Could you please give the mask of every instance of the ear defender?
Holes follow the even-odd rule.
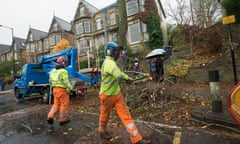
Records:
[[[107,49],[107,55],[110,56],[111,54],[111,53],[110,49]]]

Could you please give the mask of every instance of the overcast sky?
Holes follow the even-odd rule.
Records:
[[[12,28],[13,28],[14,36],[26,39],[28,31],[30,27],[47,32],[48,32],[54,14],[58,17],[63,19],[69,22],[71,22],[78,6],[79,0],[1,0],[0,9],[0,25],[6,26]],[[12,35],[11,34],[11,30],[7,28],[0,27],[0,44],[10,44]],[[117,0],[85,0],[100,9],[116,1]]]
[[[13,28],[14,36],[15,37],[26,39],[29,28],[34,28],[43,31],[48,32],[53,16],[54,15],[69,22],[71,22],[78,6],[79,0],[1,0],[0,9],[0,25],[6,26],[12,28]],[[2,27],[0,27],[0,44],[11,44],[12,38],[11,29]],[[117,1],[115,0],[85,0],[96,7],[100,9]],[[165,0],[161,0],[163,4]]]

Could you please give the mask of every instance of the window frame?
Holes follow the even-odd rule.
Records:
[[[102,29],[101,22],[101,18],[97,18],[96,21],[96,30],[98,30]]]
[[[77,34],[83,34],[84,33],[83,22],[81,22],[76,25],[76,30]]]
[[[86,33],[90,33],[91,32],[90,21],[84,21],[84,32]]]
[[[128,1],[126,4],[127,14],[127,16],[131,16],[136,14],[137,12],[137,7],[138,9],[137,4],[137,0],[130,0],[132,1]]]
[[[141,40],[140,25],[139,21],[138,23],[136,23],[129,25],[128,29],[129,27],[129,39],[131,44],[140,42]],[[137,26],[135,28],[132,26]]]
[[[111,12],[113,13],[110,13],[110,25],[115,25],[116,23],[116,17],[115,12]]]
[[[79,16],[81,17],[85,16],[85,7],[80,7],[79,12]]]

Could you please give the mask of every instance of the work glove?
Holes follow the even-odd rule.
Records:
[[[68,94],[70,95],[72,91],[73,90],[67,89],[66,89]]]
[[[130,77],[129,76],[127,81],[126,79],[126,83],[129,84],[133,83],[133,81],[134,79]]]

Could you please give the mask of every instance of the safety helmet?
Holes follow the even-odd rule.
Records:
[[[114,42],[108,42],[105,46],[104,50],[105,56],[109,56],[113,57],[115,61],[119,58],[120,50],[120,48],[118,44]]]
[[[57,59],[57,63],[63,65],[67,64],[66,63],[66,59],[62,56],[61,56]]]

